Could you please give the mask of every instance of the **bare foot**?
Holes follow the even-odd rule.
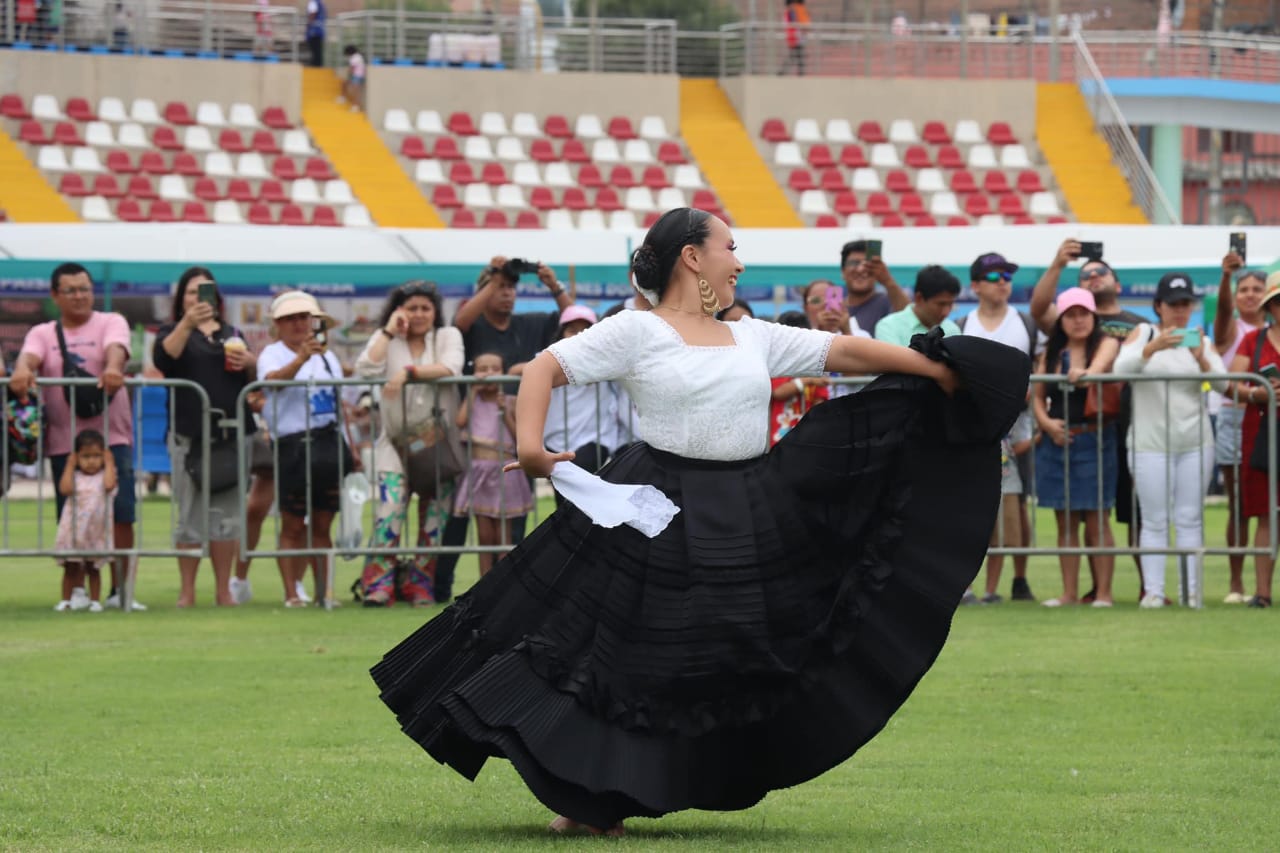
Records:
[[[195,600],[193,596],[191,597],[182,596],[177,600],[176,607],[182,609],[193,607],[195,606]]]
[[[571,819],[564,816],[557,816],[548,826],[549,831],[559,834],[571,834],[576,833],[584,829],[583,825]]]

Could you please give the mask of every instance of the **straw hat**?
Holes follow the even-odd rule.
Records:
[[[273,301],[270,308],[270,315],[273,321],[289,316],[300,314],[308,314],[313,317],[322,318],[326,329],[333,327],[336,323],[335,319],[323,311],[314,296],[302,291],[288,291],[277,296]]]

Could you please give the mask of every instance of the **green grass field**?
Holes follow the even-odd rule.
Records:
[[[1205,611],[1138,611],[1133,563],[1122,559],[1114,611],[1073,608],[1051,611],[1027,603],[961,609],[941,659],[885,731],[850,761],[804,786],[774,793],[752,810],[734,813],[683,812],[657,821],[635,820],[622,840],[551,838],[543,827],[552,816],[526,791],[508,764],[491,761],[474,785],[438,765],[403,735],[378,699],[366,671],[382,653],[436,611],[368,610],[348,604],[334,612],[283,609],[274,564],[254,564],[255,601],[234,611],[213,609],[210,571],[202,569],[200,608],[176,611],[177,570],[169,559],[144,560],[138,589],[149,613],[53,613],[59,572],[48,558],[1,558],[0,580],[0,847],[7,849],[223,850],[394,849],[542,850],[615,844],[630,849],[821,850],[902,849],[965,850],[1272,850],[1280,846],[1280,642],[1280,613],[1225,606],[1225,557],[1209,564]],[[1055,560],[1036,559],[1030,576],[1041,598],[1060,592]],[[148,540],[162,544],[167,505],[147,502]],[[31,505],[11,504],[13,530],[30,532]],[[338,589],[345,591],[357,572],[356,562],[341,563]],[[475,579],[474,562],[467,557],[460,570],[460,587]],[[1211,535],[1221,536],[1221,510],[1211,515]]]

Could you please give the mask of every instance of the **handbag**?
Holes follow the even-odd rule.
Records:
[[[1086,393],[1084,409],[1084,418],[1091,421],[1097,419],[1100,413],[1103,420],[1110,420],[1119,416],[1121,409],[1121,401],[1124,382],[1099,382],[1089,384]]]
[[[229,430],[216,428],[210,430],[209,465],[209,494],[219,493],[237,486],[240,482],[240,468],[238,448],[234,434],[228,435]],[[197,489],[201,488],[204,474],[199,441],[193,441],[188,449],[184,462],[184,471],[191,478]],[[211,418],[221,419],[226,414],[219,410],[210,410]]]
[[[429,421],[421,431],[392,440],[392,444],[400,451],[410,491],[422,495],[435,495],[437,483],[444,484],[457,478],[464,471],[464,463],[458,451],[457,427],[446,417],[437,392]],[[433,333],[431,357],[433,364],[436,360],[436,341]],[[407,423],[408,416],[406,411],[404,418]]]
[[[95,388],[63,386],[64,396],[69,406],[73,406],[77,419],[91,419],[102,415],[107,406],[105,395]],[[55,325],[57,339],[62,359],[62,374],[64,378],[98,378],[80,366],[70,358],[62,326],[59,320]]]

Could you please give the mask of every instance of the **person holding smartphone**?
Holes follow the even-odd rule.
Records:
[[[841,249],[841,273],[846,289],[846,308],[849,314],[868,335],[875,336],[877,323],[890,313],[903,310],[911,300],[889,271],[882,257],[882,241],[860,239],[845,243]],[[884,290],[877,290],[879,284]]]
[[[1195,548],[1203,544],[1203,502],[1213,471],[1213,433],[1199,380],[1154,380],[1132,383],[1133,420],[1128,444],[1133,481],[1143,519],[1138,543],[1144,548],[1168,547],[1170,525],[1178,547]],[[1153,306],[1159,323],[1137,325],[1123,344],[1114,366],[1116,373],[1138,373],[1153,377],[1192,373],[1221,374],[1226,370],[1216,349],[1204,341],[1199,329],[1188,327],[1197,299],[1190,276],[1181,272],[1167,272],[1159,281]],[[1165,607],[1165,554],[1145,553],[1140,556],[1144,592],[1139,606],[1146,609]],[[1187,556],[1189,602],[1198,600],[1199,556]],[[1210,382],[1215,391],[1225,391],[1228,383],[1220,378]]]
[[[247,349],[239,331],[224,321],[224,301],[209,268],[197,266],[182,272],[175,289],[172,310],[173,322],[158,330],[152,356],[155,366],[168,379],[186,379],[203,387],[209,398],[209,421],[205,420],[201,402],[194,390],[178,388],[171,397],[173,429],[169,436],[173,498],[178,510],[174,533],[176,548],[197,550],[207,540],[215,581],[215,602],[221,607],[235,604],[229,582],[237,560],[241,521],[238,490],[211,491],[205,506],[202,489],[187,471],[186,460],[191,453],[199,453],[204,435],[214,429],[214,421],[234,414],[239,393],[255,377],[256,359]],[[196,601],[195,585],[200,556],[178,558],[181,583],[177,607],[192,607]],[[255,431],[254,419],[245,411],[244,422],[247,433]]]
[[[1241,516],[1245,519],[1255,518],[1259,520],[1255,537],[1255,547],[1268,551],[1255,557],[1256,592],[1247,605],[1256,608],[1270,607],[1272,602],[1272,581],[1274,564],[1270,554],[1270,531],[1265,519],[1276,510],[1269,500],[1269,471],[1259,469],[1252,464],[1255,445],[1264,438],[1263,425],[1269,423],[1274,430],[1276,411],[1266,412],[1269,398],[1264,387],[1251,383],[1236,383],[1233,395],[1248,406],[1242,426],[1241,465],[1240,470]],[[1261,306],[1268,325],[1247,334],[1243,339],[1230,366],[1231,372],[1256,372],[1264,374],[1276,393],[1280,397],[1280,333],[1280,279],[1280,271],[1268,275]]]

